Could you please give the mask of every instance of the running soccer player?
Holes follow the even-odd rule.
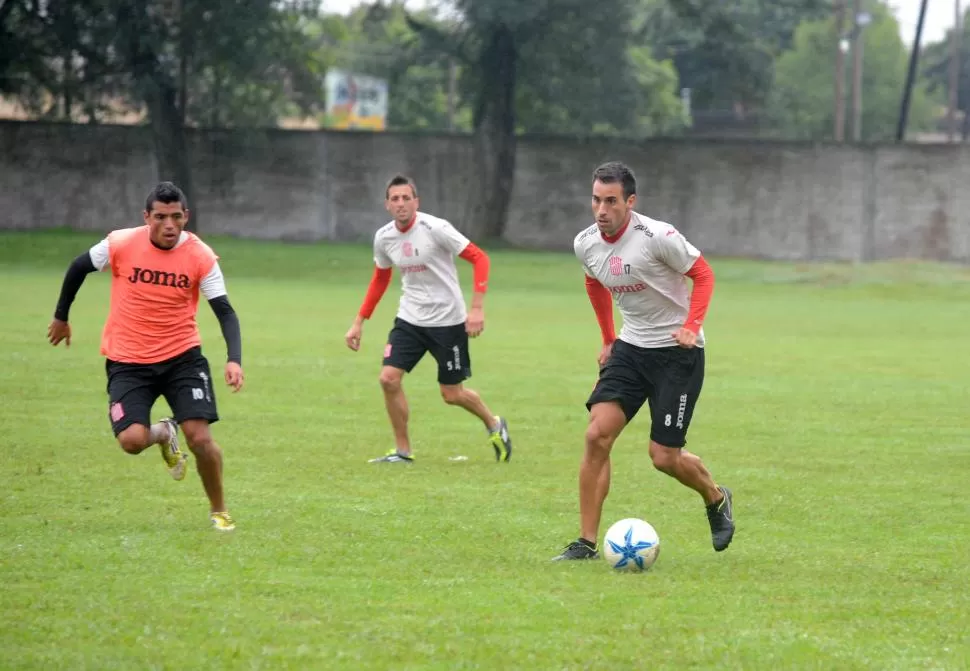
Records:
[[[385,207],[394,219],[376,232],[373,245],[375,268],[368,290],[358,314],[345,336],[346,345],[353,351],[359,351],[364,321],[370,318],[389,285],[393,267],[397,267],[402,276],[402,293],[397,314],[384,350],[383,365],[379,378],[394,437],[395,447],[371,463],[412,463],[414,459],[408,433],[409,408],[402,386],[403,376],[414,368],[428,351],[437,360],[440,391],[445,403],[462,408],[479,418],[485,427],[497,461],[510,461],[512,445],[506,420],[493,414],[476,392],[462,385],[471,375],[469,337],[478,337],[484,330],[484,296],[486,292],[490,264],[488,256],[447,221],[419,211],[419,201],[415,183],[406,176],[398,175],[390,179],[385,192]],[[474,287],[470,310],[466,310],[454,260],[456,255],[473,264]]]
[[[585,269],[587,291],[602,333],[603,346],[599,356],[600,375],[586,405],[590,413],[579,477],[580,501],[580,536],[554,560],[578,560],[598,557],[597,540],[602,508],[610,486],[610,453],[616,439],[646,401],[652,418],[649,453],[655,467],[700,494],[704,501],[715,551],[726,550],[735,532],[731,490],[717,485],[699,457],[685,450],[687,432],[703,382],[705,337],[702,326],[714,288],[714,273],[701,254],[675,227],[635,212],[636,182],[633,172],[624,164],[613,162],[602,165],[593,172],[592,208],[596,223],[576,236],[573,250]],[[613,299],[624,319],[619,339],[614,335]],[[693,280],[693,289],[689,293],[685,276]]]
[[[52,345],[71,345],[69,310],[88,273],[109,269],[112,275],[110,309],[102,334],[101,353],[105,356],[111,427],[123,451],[135,455],[156,444],[173,479],[181,481],[185,477],[187,456],[179,447],[178,430],[179,425],[196,460],[198,472],[210,503],[210,519],[213,529],[230,532],[236,527],[225,506],[222,476],[223,454],[210,432],[210,425],[218,420],[214,388],[208,362],[201,352],[201,339],[196,320],[199,293],[205,296],[218,319],[229,351],[223,379],[235,391],[242,389],[244,378],[241,366],[241,335],[238,317],[230,303],[216,253],[194,234],[183,230],[190,216],[184,193],[171,182],[160,182],[147,197],[142,226],[114,231],[72,262],[67,271],[47,337]],[[174,416],[150,423],[151,409],[159,396],[164,396]]]

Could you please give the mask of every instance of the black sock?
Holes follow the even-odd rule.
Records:
[[[596,544],[593,542],[589,541],[584,538],[580,537],[578,541],[587,547],[592,550],[596,550]]]

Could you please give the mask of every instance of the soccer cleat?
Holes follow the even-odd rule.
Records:
[[[368,463],[413,463],[414,459],[413,455],[406,455],[399,453],[396,449],[392,449],[381,457],[370,459]]]
[[[214,512],[210,514],[210,519],[212,528],[218,531],[226,532],[233,531],[235,527],[234,521],[228,512]]]
[[[509,433],[507,421],[501,417],[495,417],[498,421],[498,427],[489,434],[489,439],[494,449],[496,457],[496,461],[510,461],[512,450],[512,444]]]
[[[572,542],[565,548],[561,554],[553,558],[552,561],[573,560],[580,560],[595,559],[599,557],[598,551],[587,542],[581,539]]]
[[[715,550],[719,552],[725,550],[731,542],[735,531],[735,525],[733,517],[732,491],[725,487],[718,487],[724,496],[721,501],[707,506],[706,510],[711,529],[712,543]]]
[[[169,427],[169,438],[167,442],[159,443],[160,452],[172,478],[178,481],[184,479],[186,472],[187,458],[187,454],[180,450],[178,439],[178,426],[174,419],[170,418],[165,418],[159,421]]]

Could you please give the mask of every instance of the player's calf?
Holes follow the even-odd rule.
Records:
[[[195,457],[197,469],[205,491],[210,503],[211,513],[225,513],[226,509],[223,496],[222,467],[223,461],[221,447],[213,440],[208,422],[203,419],[190,419],[182,422],[182,430],[191,451]]]

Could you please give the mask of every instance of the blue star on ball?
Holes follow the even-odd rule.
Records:
[[[621,545],[611,540],[607,541],[614,552],[622,555],[621,559],[615,564],[615,568],[622,568],[627,566],[631,560],[642,570],[644,566],[643,558],[638,554],[643,550],[651,548],[654,544],[647,541],[640,541],[635,544],[632,543],[633,527],[631,526],[626,533],[624,537],[624,545]]]

